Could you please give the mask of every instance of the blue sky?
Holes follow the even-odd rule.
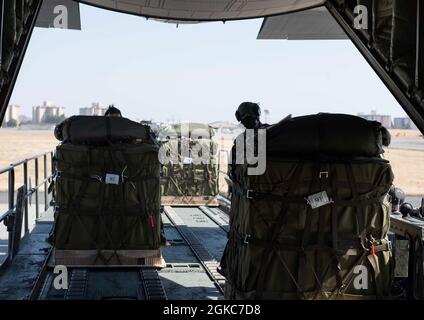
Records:
[[[81,5],[82,31],[46,29],[36,29],[28,49],[11,102],[22,106],[25,114],[30,115],[32,106],[48,100],[65,107],[67,115],[78,113],[78,109],[97,101],[103,104],[115,103],[127,117],[134,119],[197,121],[235,121],[234,112],[239,103],[247,100],[260,102],[262,108],[271,110],[269,122],[277,121],[289,114],[298,115],[322,112],[340,112],[349,113],[368,112],[372,109],[396,116],[405,115],[400,106],[350,41],[305,41],[255,40],[261,24],[261,19],[222,23],[209,23],[178,26]]]

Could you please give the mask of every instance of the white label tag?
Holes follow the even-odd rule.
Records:
[[[113,174],[106,174],[105,183],[108,184],[113,184],[118,185],[119,183],[119,175]]]
[[[312,209],[315,209],[326,205],[332,203],[327,194],[326,191],[325,191],[318,193],[308,196],[307,199],[308,204],[310,205]]]
[[[193,159],[192,158],[184,157],[183,160],[183,164],[189,164],[193,163]]]

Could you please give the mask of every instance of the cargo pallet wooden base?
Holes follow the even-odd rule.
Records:
[[[53,249],[48,264],[49,267],[53,267],[56,265],[64,265],[70,267],[147,267],[164,268],[166,265],[161,253],[161,249],[153,250],[69,250]]]
[[[168,206],[199,206],[203,205],[208,206],[214,206],[218,207],[220,205],[216,197],[212,196],[192,196],[194,197],[188,196],[162,196],[161,199],[161,205]]]

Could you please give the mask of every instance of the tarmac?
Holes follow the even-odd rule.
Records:
[[[412,150],[417,151],[424,151],[424,139],[419,137],[415,138],[406,138],[392,137],[392,141],[389,148],[390,149]]]

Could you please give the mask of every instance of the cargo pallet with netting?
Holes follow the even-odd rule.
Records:
[[[219,192],[219,160],[217,156],[217,146],[213,139],[214,132],[212,128],[206,124],[194,123],[184,124],[173,125],[165,129],[160,132],[161,147],[162,151],[166,156],[162,159],[167,158],[162,162],[161,187],[161,205],[184,206],[198,206],[202,205],[213,206],[220,206],[216,198]]]
[[[390,223],[390,206],[386,198],[393,181],[393,174],[389,162],[382,158],[383,145],[388,145],[390,140],[388,131],[379,123],[348,115],[320,114],[284,120],[267,129],[267,155],[266,172],[262,175],[248,175],[248,164],[236,164],[233,175],[233,194],[231,206],[229,240],[221,262],[222,270],[227,280],[226,299],[315,299],[358,300],[379,299],[390,296],[394,264],[388,235]],[[364,285],[358,286],[355,281],[359,266],[367,276]]]
[[[159,180],[160,164],[158,160],[158,146],[150,140],[149,128],[124,118],[81,116],[68,118],[56,131],[57,138],[63,141],[56,149],[54,160],[56,174],[54,182],[55,224],[51,239],[54,249],[49,262],[50,265],[85,266],[139,266],[164,267],[160,249],[162,241],[161,229]]]

